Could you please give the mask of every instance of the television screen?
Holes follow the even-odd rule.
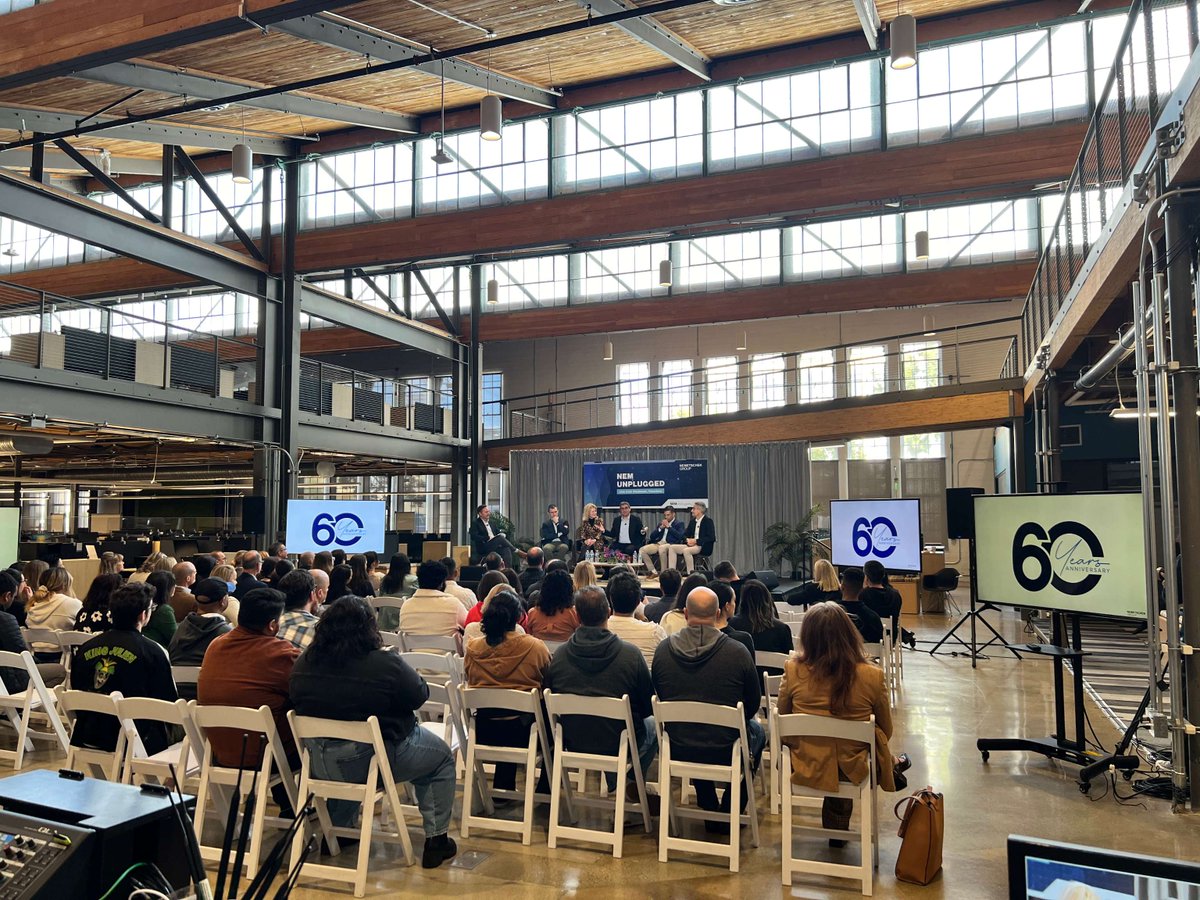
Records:
[[[1182,898],[1195,896],[1200,889],[1200,864],[1110,851],[1102,849],[1010,835],[1008,845],[1009,900],[1142,900],[1146,898]]]
[[[878,560],[888,571],[914,573],[921,570],[920,500],[915,499],[868,499],[864,500],[830,500],[831,562],[836,566],[860,567],[868,560]]]
[[[709,494],[707,460],[643,460],[615,462],[587,462],[583,464],[583,504],[594,503],[601,508],[615,508],[623,501],[628,501],[633,507],[660,509],[666,505],[673,505],[680,511],[699,501],[707,504]]]
[[[1141,495],[1136,493],[1101,493],[1070,495],[983,495],[975,497],[976,567],[979,601],[1106,616],[1144,618],[1146,614],[1145,556]]]

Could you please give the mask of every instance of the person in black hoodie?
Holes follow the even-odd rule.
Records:
[[[193,584],[192,592],[197,607],[179,625],[171,640],[168,651],[170,662],[173,666],[201,666],[208,647],[214,639],[232,630],[234,626],[223,616],[228,604],[227,583],[215,578],[208,578]],[[186,684],[181,687],[180,692],[184,699],[195,699],[195,684]]]
[[[756,769],[765,743],[765,731],[755,718],[761,702],[762,688],[753,658],[740,642],[723,634],[717,627],[719,612],[717,595],[711,589],[699,587],[688,594],[684,605],[688,625],[661,643],[656,651],[651,669],[653,685],[660,701],[693,701],[733,707],[742,702],[752,767]],[[680,760],[712,764],[728,763],[737,733],[719,726],[697,724],[693,725],[675,725],[669,728],[673,756]],[[718,805],[715,784],[698,780],[694,782],[698,802],[703,810],[729,811],[728,790]],[[706,830],[715,833],[727,832],[727,826],[718,822],[705,822]],[[743,810],[748,794],[743,788],[742,795]]]
[[[173,702],[178,698],[167,655],[163,647],[140,634],[149,619],[154,589],[145,583],[125,584],[113,593],[108,605],[113,625],[78,648],[70,675],[71,689],[102,693],[120,692],[124,697],[143,697]],[[82,711],[77,714],[76,723],[71,739],[72,745],[110,751],[115,747],[120,725],[113,716]],[[165,724],[139,720],[137,728],[147,754],[152,755],[166,749],[170,744]]]
[[[642,772],[646,777],[657,750],[657,739],[651,704],[653,688],[644,656],[637,647],[620,639],[607,628],[611,608],[604,589],[591,585],[576,592],[574,602],[581,625],[552,657],[544,682],[545,687],[557,693],[618,698],[628,694]],[[614,720],[580,717],[567,717],[563,720],[565,745],[569,751],[616,755],[622,726]],[[626,794],[632,799],[637,797],[632,770]],[[616,774],[606,773],[610,791],[616,788]]]
[[[20,573],[9,570],[0,571],[0,650],[16,653],[20,653],[28,649],[15,616],[9,612],[20,591],[22,577]],[[5,667],[0,669],[0,679],[9,693],[19,693],[28,687],[28,675],[24,670]]]
[[[298,715],[358,722],[377,716],[392,772],[398,782],[410,782],[414,786],[426,836],[422,858],[423,868],[436,868],[457,853],[456,843],[448,836],[456,784],[454,757],[444,741],[419,725],[414,714],[429,699],[429,688],[420,675],[396,654],[383,648],[374,610],[365,599],[347,593],[328,606],[317,626],[313,642],[294,664],[288,692]],[[343,740],[317,739],[305,742],[315,778],[363,784],[370,760],[363,745]],[[329,814],[335,825],[349,825],[359,804],[352,801],[328,801]]]

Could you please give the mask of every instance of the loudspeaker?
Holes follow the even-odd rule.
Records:
[[[756,570],[751,573],[750,578],[760,581],[770,590],[779,586],[779,580],[777,572],[773,570]]]
[[[951,539],[974,539],[975,531],[973,497],[984,493],[983,488],[973,487],[946,488],[947,537]]]
[[[266,498],[262,496],[245,496],[242,502],[242,530],[247,533],[257,535],[265,535],[266,529]]]

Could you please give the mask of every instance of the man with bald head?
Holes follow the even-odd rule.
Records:
[[[762,689],[753,658],[743,645],[719,631],[720,603],[717,595],[711,588],[694,588],[687,596],[685,607],[686,626],[661,643],[655,652],[651,672],[656,693],[661,701],[694,701],[733,707],[742,702],[752,766],[756,770],[765,742],[765,732],[755,718],[761,701]],[[670,725],[671,752],[674,759],[710,764],[728,764],[737,732],[716,725]],[[728,812],[730,804],[728,789],[719,803],[713,782],[695,781],[698,805],[705,810]],[[711,833],[728,833],[727,823],[705,821],[705,828]],[[747,796],[744,778],[741,797],[744,810]]]
[[[197,569],[193,563],[185,561],[176,564],[171,570],[175,583],[174,590],[168,601],[174,613],[177,624],[182,623],[195,608],[196,604],[191,588],[197,579]]]

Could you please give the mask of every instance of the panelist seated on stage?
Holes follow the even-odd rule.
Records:
[[[641,518],[632,512],[629,501],[620,501],[618,515],[613,521],[609,532],[613,548],[627,556],[636,557],[639,550],[643,544],[645,530]]]
[[[648,574],[652,577],[656,575],[660,569],[670,568],[669,549],[671,545],[683,545],[685,541],[685,525],[677,517],[673,506],[667,505],[664,509],[659,525],[649,535],[645,544],[641,547],[639,555],[642,562],[646,567]]]
[[[477,517],[469,529],[473,557],[481,560],[490,553],[497,553],[508,567],[512,568],[515,548],[509,541],[507,535],[492,527],[490,523],[491,509],[485,504],[477,508]]]
[[[569,523],[565,520],[560,518],[558,507],[552,504],[547,509],[548,518],[542,523],[540,531],[540,544],[549,559],[564,559],[569,555],[571,539]]]
[[[595,504],[589,503],[584,508],[581,523],[576,532],[576,549],[578,553],[584,554],[590,551],[599,551],[603,550],[606,540],[605,526]]]
[[[669,546],[669,566],[675,567],[681,557],[685,562],[686,570],[689,574],[693,573],[696,556],[711,556],[716,541],[715,524],[707,514],[707,505],[698,501],[692,508],[692,517],[685,530],[683,544]]]

